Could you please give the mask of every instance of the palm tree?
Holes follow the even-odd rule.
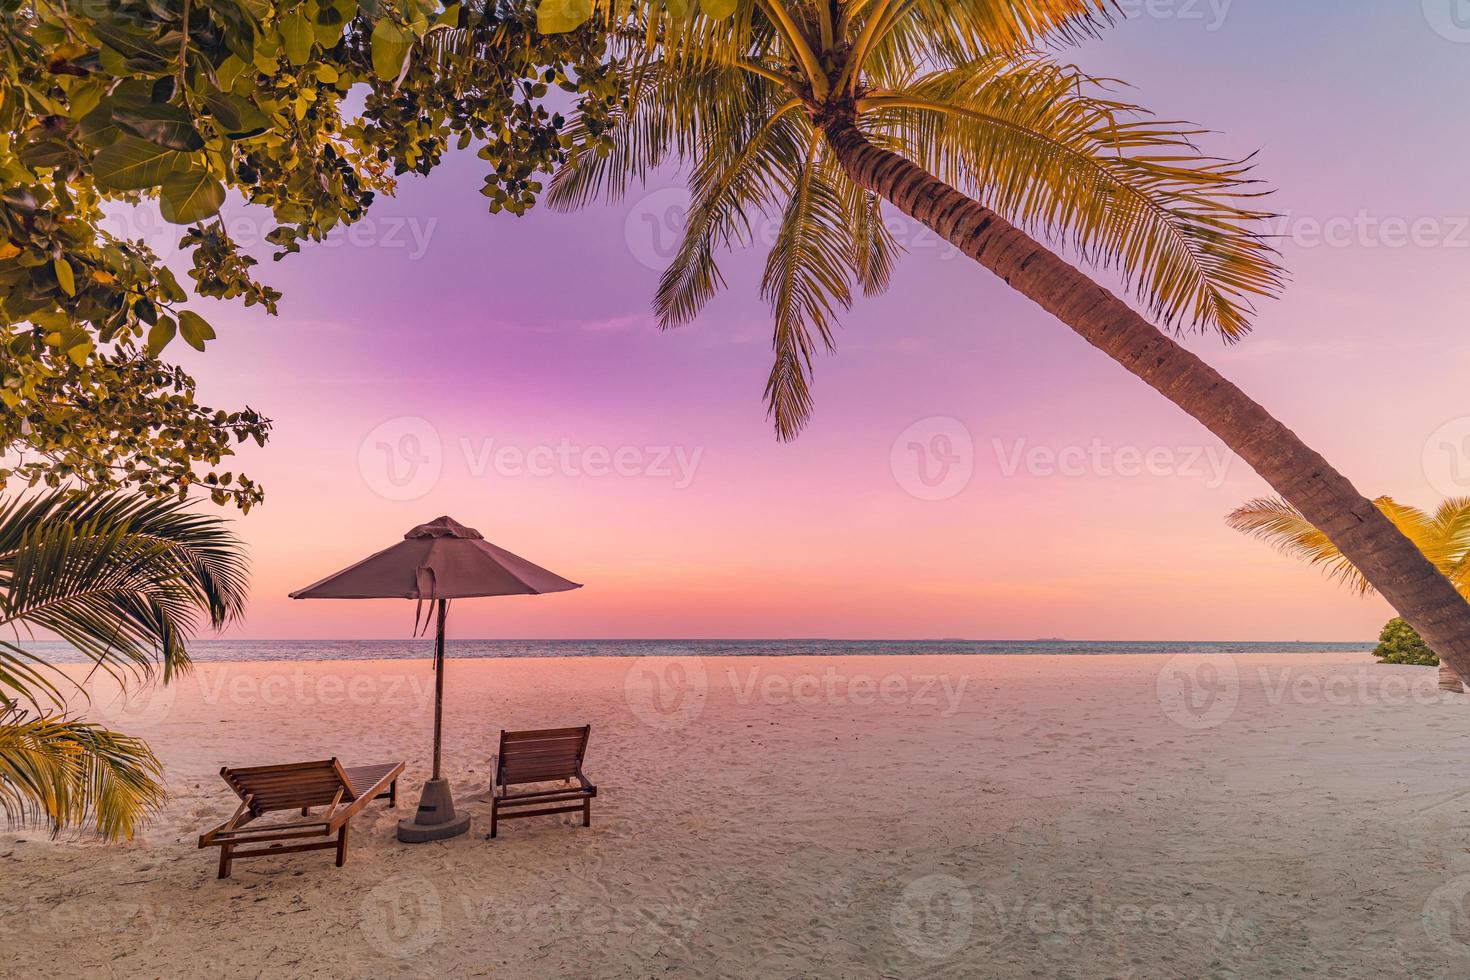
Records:
[[[597,16],[607,31],[630,93],[611,133],[574,119],[569,137],[581,144],[550,186],[550,202],[565,209],[620,194],[666,160],[687,164],[692,198],[683,243],[657,289],[656,308],[665,328],[690,321],[724,284],[715,256],[718,249],[750,243],[755,218],[768,213],[780,222],[762,284],[775,320],[775,364],[766,386],[769,408],[781,438],[794,438],[812,411],[808,375],[815,350],[833,347],[835,320],[859,288],[870,295],[886,289],[899,249],[882,221],[881,201],[907,214],[1029,298],[1203,424],[1311,520],[1462,676],[1470,676],[1470,606],[1403,534],[1327,462],[1247,395],[1169,335],[1190,325],[1235,341],[1250,329],[1252,297],[1274,295],[1283,279],[1275,254],[1262,236],[1258,189],[1246,163],[1204,157],[1193,147],[1197,129],[1160,121],[1109,95],[1108,85],[1037,51],[1096,31],[1108,22],[1108,0],[699,0],[595,0],[541,0],[542,30],[571,30]],[[1119,271],[1163,330],[1022,228],[1091,264]]]
[[[242,614],[246,594],[247,570],[239,542],[221,519],[192,514],[181,501],[145,499],[126,494],[78,494],[57,490],[0,504],[0,624],[13,639],[0,639],[0,804],[12,822],[46,821],[53,831],[88,824],[106,839],[130,836],[164,798],[159,762],[143,741],[67,715],[69,693],[86,693],[26,644],[37,629],[63,640],[123,686],[160,674],[164,684],[190,666],[187,644],[202,615],[216,629]]]
[[[1308,521],[1297,509],[1278,497],[1254,499],[1231,513],[1226,520],[1232,528],[1273,544],[1284,553],[1323,568],[1330,578],[1359,595],[1371,594],[1377,590],[1329,538]],[[1374,500],[1375,505],[1463,595],[1470,599],[1470,498],[1452,498],[1443,502],[1433,515],[1385,496]],[[1441,657],[1440,688],[1451,691],[1462,691],[1462,681]]]

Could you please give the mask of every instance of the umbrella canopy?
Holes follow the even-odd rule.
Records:
[[[434,749],[432,778],[425,787],[416,817],[399,822],[399,840],[415,842],[442,839],[466,832],[470,817],[456,816],[447,781],[440,776],[446,614],[449,600],[462,598],[545,594],[572,590],[582,587],[486,541],[481,533],[446,516],[411,529],[402,541],[308,587],[289,594],[294,599],[354,599],[401,598],[433,602],[436,608]]]
[[[481,533],[446,516],[416,527],[405,534],[404,540],[289,596],[295,599],[348,599],[399,598],[428,600],[555,593],[582,587],[486,541]]]

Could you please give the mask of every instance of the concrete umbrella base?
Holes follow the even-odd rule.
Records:
[[[399,822],[396,836],[400,842],[417,843],[448,839],[464,834],[470,829],[471,814],[456,815],[448,781],[441,778],[429,780],[424,786],[416,816]]]

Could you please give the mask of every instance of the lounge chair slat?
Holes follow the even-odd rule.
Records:
[[[585,738],[587,727],[575,727],[573,728],[566,728],[502,733],[503,742],[515,742],[550,737],[575,737],[580,739]]]
[[[549,807],[532,810],[522,810],[504,809],[497,817],[501,820],[575,812],[584,810],[584,806],[581,802],[570,806]]]

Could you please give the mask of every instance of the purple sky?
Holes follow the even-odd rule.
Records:
[[[445,512],[589,588],[565,596],[461,604],[459,636],[768,636],[1212,639],[1369,639],[1389,614],[1382,602],[1348,597],[1310,571],[1225,528],[1223,515],[1267,487],[1182,414],[979,268],[904,224],[910,250],[887,297],[861,302],[845,320],[838,355],[818,363],[816,419],[794,446],[774,440],[760,398],[769,360],[769,319],[756,287],[762,252],[727,259],[731,287],[696,325],[660,335],[648,314],[661,242],[657,226],[678,204],[674,173],[621,204],[570,215],[489,216],[478,193],[480,162],[464,153],[427,179],[409,179],[351,236],[265,268],[287,297],[275,321],[228,305],[209,310],[221,336],[205,356],[186,355],[210,404],[251,404],[277,419],[277,436],[244,467],[267,484],[268,502],[239,523],[257,569],[251,615],[239,634],[255,637],[404,636],[413,615],[405,603],[291,603],[284,594],[397,539],[407,527]],[[1204,336],[1187,342],[1274,411],[1369,492],[1425,505],[1470,489],[1464,334],[1470,225],[1464,168],[1470,141],[1458,110],[1470,85],[1470,19],[1459,29],[1452,0],[1298,0],[1292,3],[1162,0],[1122,4],[1132,18],[1062,58],[1133,83],[1127,98],[1218,131],[1205,147],[1224,156],[1260,151],[1260,175],[1274,186],[1292,283],[1283,299],[1263,305],[1255,335],[1231,350]],[[958,454],[946,483],[936,457],[921,461],[911,445]],[[237,205],[238,235],[268,231]]]

